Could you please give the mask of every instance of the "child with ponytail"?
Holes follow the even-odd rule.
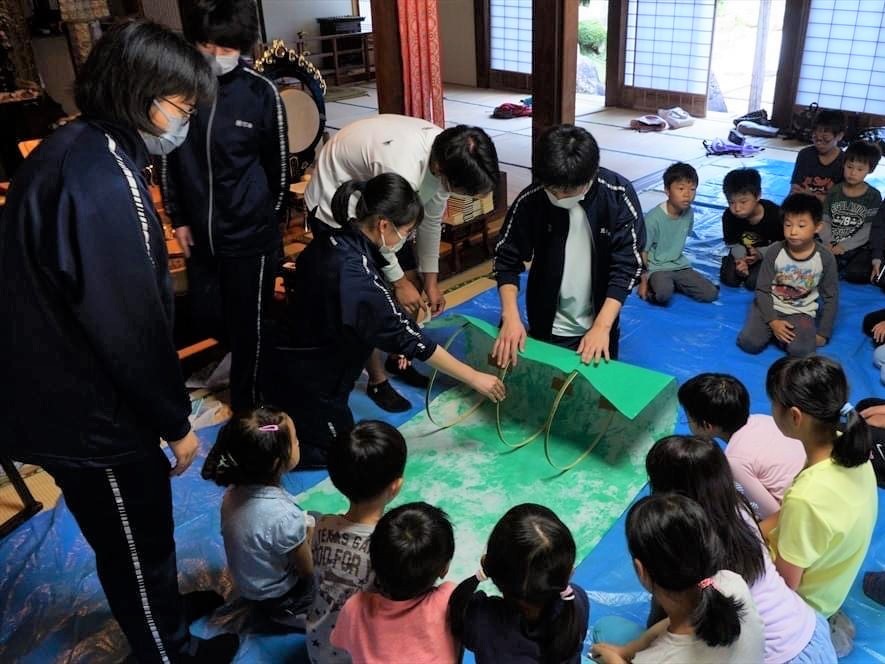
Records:
[[[739,574],[747,584],[764,625],[765,639],[764,663],[770,664],[837,664],[826,619],[815,611],[787,585],[774,566],[748,502],[737,490],[728,460],[719,446],[697,437],[673,435],[657,441],[646,457],[646,468],[652,493],[675,492],[691,498],[704,508],[714,530],[723,544],[725,553],[723,567]],[[783,444],[798,443],[782,437],[774,440]]]
[[[667,617],[654,625],[640,637],[624,646],[599,643],[592,646],[591,655],[602,664],[653,664],[681,663],[706,664],[762,662],[764,649],[763,626],[747,585],[739,575],[722,567],[725,551],[704,510],[697,502],[683,495],[660,493],[641,499],[628,512],[626,527],[628,546],[639,580],[662,608]]]
[[[849,622],[833,620],[846,597],[868,550],[877,517],[878,498],[875,474],[870,459],[871,445],[868,425],[848,400],[849,392],[846,377],[840,365],[825,357],[814,356],[805,358],[782,358],[772,365],[767,374],[766,389],[772,404],[772,414],[782,433],[803,442],[808,462],[785,494],[781,511],[763,522],[762,527],[769,540],[778,570],[790,587],[794,589],[815,609],[830,619],[831,624]],[[850,623],[832,634],[837,654],[850,652],[853,629]]]
[[[312,518],[306,515],[280,483],[283,474],[295,468],[300,458],[299,444],[291,418],[285,413],[268,408],[258,408],[251,411],[237,413],[222,427],[202,469],[202,477],[227,488],[221,507],[221,527],[228,564],[238,592],[244,598],[256,602],[259,611],[272,621],[287,626],[299,626],[314,597],[313,563],[310,545]]]
[[[576,547],[571,532],[551,510],[537,504],[521,504],[508,511],[494,527],[477,574],[461,583],[450,598],[449,619],[452,632],[466,648],[474,652],[477,664],[501,662],[536,662],[546,664],[580,664],[582,643],[586,634],[589,614],[589,601],[584,590],[570,582],[576,555]],[[491,597],[477,590],[479,583],[488,579],[493,581],[504,597]]]
[[[279,331],[273,359],[267,366],[264,396],[280,406],[298,422],[306,465],[326,467],[329,448],[337,436],[345,435],[355,426],[348,398],[375,348],[421,361],[465,384],[496,403],[506,398],[504,384],[497,376],[479,371],[458,360],[430,338],[400,305],[381,273],[387,263],[382,251],[396,252],[417,231],[424,214],[418,194],[402,176],[385,172],[365,182],[350,181],[341,185],[332,199],[332,209],[341,229],[315,227],[316,237],[298,258],[291,306]],[[382,388],[370,380],[369,393]]]

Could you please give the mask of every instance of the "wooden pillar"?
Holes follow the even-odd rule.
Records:
[[[608,14],[607,36],[606,81],[605,106],[621,106],[621,102],[624,84],[627,23],[627,0],[610,0]]]
[[[782,128],[789,127],[798,87],[798,83],[811,4],[811,0],[786,0],[780,57],[775,86],[772,120],[775,125]]]
[[[378,113],[405,114],[404,75],[402,59],[397,7],[395,0],[371,0],[372,21],[374,37],[374,59],[378,99]]]
[[[552,125],[575,122],[575,108],[577,52],[578,3],[574,0],[533,0],[533,60],[532,83],[533,111],[533,142],[537,140],[542,131]]]

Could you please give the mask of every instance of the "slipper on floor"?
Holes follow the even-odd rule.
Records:
[[[498,119],[511,119],[517,117],[532,117],[532,108],[521,104],[504,103],[495,108],[491,116]]]

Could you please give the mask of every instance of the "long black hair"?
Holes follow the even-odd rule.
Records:
[[[766,392],[773,402],[787,409],[794,407],[815,420],[821,435],[826,436],[833,441],[832,459],[843,467],[856,467],[870,460],[871,442],[869,427],[863,417],[847,402],[849,391],[846,376],[840,365],[832,359],[817,355],[804,358],[783,357],[774,363],[768,370],[766,381]]]
[[[535,607],[541,614],[536,623],[527,625],[527,632],[540,646],[542,663],[558,664],[571,658],[580,651],[583,628],[574,601],[565,601],[560,594],[568,587],[576,556],[576,545],[570,530],[552,511],[540,505],[527,503],[512,507],[495,526],[490,536],[483,564],[484,571],[502,592],[504,600],[518,606],[522,603]],[[449,621],[453,633],[457,638],[463,633],[466,610],[479,582],[475,576],[460,583],[451,598],[449,606]]]
[[[696,636],[711,647],[727,646],[739,639],[744,606],[742,602],[721,592],[709,579],[721,569],[724,555],[722,542],[716,534],[703,508],[695,500],[679,494],[667,493],[648,496],[637,502],[628,512],[626,526],[628,546],[631,556],[642,564],[653,585],[674,593],[686,593],[690,595],[694,608],[691,615],[691,622]]]
[[[352,180],[344,183],[336,190],[331,203],[331,208],[334,219],[340,226],[346,227],[353,222],[349,212],[351,198],[356,193],[360,194],[355,207],[355,221],[360,222],[382,218],[391,222],[396,228],[413,223],[420,224],[423,218],[423,207],[417,193],[403,177],[394,173],[385,173],[376,176],[367,181]]]
[[[253,410],[235,413],[219,432],[215,444],[208,455],[201,472],[202,477],[222,486],[250,484],[277,485],[283,473],[288,470],[291,459],[292,441],[291,421],[283,412],[268,408],[258,408]]]
[[[646,468],[652,493],[676,492],[696,500],[704,509],[714,530],[723,544],[725,558],[723,567],[741,575],[750,586],[764,575],[764,556],[761,534],[752,524],[754,519],[752,510],[745,497],[737,491],[732,473],[725,455],[717,444],[696,437],[673,435],[658,440],[647,454]]]
[[[198,103],[210,101],[216,91],[216,79],[205,59],[179,35],[158,24],[147,21],[135,21],[112,27],[96,43],[79,73],[75,86],[76,103],[85,118],[109,122],[155,134],[157,130],[150,117],[151,107],[156,99],[181,95]]]

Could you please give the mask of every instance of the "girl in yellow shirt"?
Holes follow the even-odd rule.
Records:
[[[851,649],[853,626],[842,614],[836,615],[845,599],[866,555],[876,521],[878,504],[876,479],[870,460],[870,437],[867,424],[848,401],[848,384],[841,366],[833,360],[819,356],[802,358],[783,357],[770,367],[765,384],[772,403],[772,414],[778,427],[786,436],[799,439],[807,452],[807,463],[785,494],[780,512],[770,517],[762,524],[772,550],[776,567],[789,586],[794,589],[815,609],[829,618],[845,638],[840,640],[834,633],[834,644],[840,656]]]

